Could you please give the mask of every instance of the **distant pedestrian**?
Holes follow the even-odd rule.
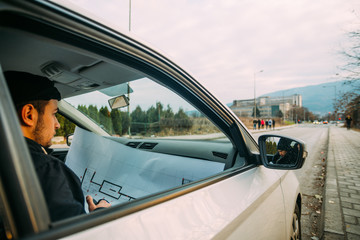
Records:
[[[264,128],[265,122],[262,118],[261,123],[261,127]],[[259,121],[260,121],[260,120],[259,119]]]
[[[256,130],[257,122],[258,122],[255,118],[253,121],[253,130]]]
[[[267,130],[268,128],[268,120],[267,118],[265,122],[266,128]]]
[[[275,129],[275,119],[272,120],[273,129]]]
[[[271,131],[272,124],[272,120],[270,119],[269,118],[268,123],[269,128]]]
[[[260,127],[261,123],[260,119],[258,119],[258,130],[260,130]]]
[[[348,131],[350,129],[351,125],[352,119],[350,115],[347,115],[347,117],[345,119]]]

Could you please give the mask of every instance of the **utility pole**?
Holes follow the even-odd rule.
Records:
[[[128,112],[129,124],[128,130],[128,134],[130,137],[131,133],[131,128],[130,111],[130,82],[128,82],[128,94],[127,92],[128,97],[128,101],[129,103],[127,108]],[[129,0],[129,33],[131,30],[131,0]]]
[[[254,117],[256,120],[256,75],[254,71]]]

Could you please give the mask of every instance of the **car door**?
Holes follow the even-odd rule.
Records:
[[[76,24],[70,20],[73,13],[56,8],[49,3],[43,3],[47,8],[37,5],[33,8],[27,5],[31,12],[31,17],[25,14],[13,13],[7,20],[16,19],[27,20],[25,25],[6,26],[4,33],[8,33],[8,28],[15,28],[15,34],[26,32],[19,39],[25,42],[30,31],[31,38],[46,46],[47,51],[62,49],[65,54],[60,55],[67,64],[75,59],[87,59],[92,56],[106,65],[89,64],[88,73],[96,72],[96,67],[132,68],[143,76],[148,76],[150,81],[165,87],[172,95],[182,99],[196,109],[224,135],[230,147],[226,152],[230,157],[223,161],[224,168],[220,171],[184,184],[142,196],[132,201],[120,204],[108,209],[50,224],[36,176],[32,169],[31,161],[24,140],[18,144],[13,143],[12,138],[22,139],[12,104],[1,104],[2,118],[9,118],[1,122],[2,142],[10,142],[4,146],[7,161],[2,161],[2,210],[7,198],[9,203],[8,214],[3,215],[3,219],[13,224],[10,232],[19,237],[29,236],[35,239],[60,238],[79,239],[118,238],[143,239],[207,239],[211,238],[220,239],[228,238],[279,239],[286,239],[284,202],[279,176],[275,171],[261,166],[258,158],[259,152],[249,150],[258,148],[254,142],[238,120],[224,106],[182,69],[151,49],[121,35],[116,34],[78,16]],[[159,140],[158,145],[165,143],[163,150],[146,151],[155,154],[169,155],[172,160],[185,158],[191,161],[214,161],[220,155],[212,152],[212,147],[223,143],[205,144],[191,140],[184,143],[171,142],[182,146],[178,147],[164,140]],[[74,107],[74,111],[68,111],[67,116],[89,132],[93,129],[90,122],[86,122]],[[23,57],[24,65],[18,66],[19,70],[30,69],[34,61],[26,53]],[[23,171],[14,174],[12,179],[3,177],[8,175],[5,170],[12,166]],[[100,137],[102,142],[111,139],[110,135],[94,130],[96,137]],[[185,156],[176,156],[170,148],[181,149]],[[18,129],[13,133],[6,133],[10,121],[14,122],[10,129]],[[25,156],[14,156],[15,145]],[[131,140],[125,142],[112,140],[113,144],[123,146]],[[18,182],[26,185],[18,187],[4,187]],[[69,52],[78,58],[65,59]],[[6,66],[15,66],[15,62],[6,62]],[[201,146],[201,154],[196,151],[196,146]],[[56,21],[57,17],[62,18],[61,25]],[[68,109],[59,107],[65,115]],[[19,206],[24,207],[26,211],[19,212]],[[27,50],[31,52],[31,42],[27,42],[29,46]],[[135,149],[143,154],[145,150]],[[4,58],[0,61],[11,61]],[[56,54],[46,54],[52,57]],[[1,23],[8,24],[9,20]],[[37,61],[36,54],[32,54]],[[45,11],[50,7],[51,11]]]
[[[228,167],[225,171],[213,174],[207,179],[185,179],[192,182],[181,196],[172,195],[168,188],[164,189],[167,193],[159,194],[159,204],[152,205],[147,209],[135,212],[121,219],[115,220],[113,224],[104,225],[104,231],[112,235],[126,238],[130,236],[141,239],[168,238],[172,239],[225,238],[237,238],[241,236],[257,239],[266,238],[270,236],[280,240],[286,235],[285,224],[284,205],[279,175],[273,170],[247,163],[245,158],[240,157],[234,146],[230,144],[233,140],[223,135],[220,142],[218,137],[213,140],[209,139],[211,134],[205,134],[202,142],[200,132],[196,135],[186,135],[158,137],[146,132],[151,130],[151,126],[139,128],[141,117],[132,116],[132,120],[136,124],[131,126],[133,136],[128,140],[121,138],[111,137],[115,142],[105,143],[105,139],[100,139],[92,145],[85,144],[83,153],[88,162],[94,160],[94,164],[86,164],[82,167],[79,166],[78,157],[73,160],[72,155],[78,156],[82,146],[72,144],[69,154],[68,164],[81,178],[85,179],[91,168],[91,175],[99,184],[109,176],[99,176],[99,170],[94,167],[97,159],[103,149],[97,149],[97,146],[114,146],[105,150],[107,155],[118,155],[110,149],[118,150],[125,159],[130,158],[136,154],[136,158],[143,158],[141,152],[145,150],[141,148],[145,143],[153,147],[147,148],[146,152],[161,153],[171,157],[165,161],[175,160],[174,155],[179,156],[189,157],[200,162],[204,159],[217,162],[225,162],[235,158],[234,166]],[[133,93],[130,97],[131,105],[136,106],[136,109],[145,109],[141,103],[151,102],[160,105],[169,106],[174,99],[179,109],[185,109],[190,107],[184,96],[191,94],[187,93],[180,97],[170,89],[165,88],[150,79],[142,79],[131,82]],[[91,137],[88,133],[80,141],[75,133],[73,141],[83,142]],[[84,239],[88,236],[97,236],[97,231],[84,231]],[[79,104],[78,97],[73,97],[67,101],[75,106]],[[131,151],[128,158],[127,151],[134,150],[115,145],[125,144],[139,151]],[[121,184],[121,179],[115,181],[115,177],[111,177],[111,181],[126,189],[126,185]],[[211,129],[217,128],[209,120],[206,125]],[[124,190],[123,194],[136,198],[143,196],[129,194]],[[147,90],[141,93],[144,87],[157,94],[149,95]],[[86,191],[91,191],[95,189],[86,184]],[[89,96],[78,96],[82,99],[94,99]],[[161,156],[156,155],[157,164],[160,164]],[[82,108],[90,105],[83,101],[81,104]],[[200,121],[205,122],[206,117],[202,116]],[[122,161],[120,157],[116,157],[116,162]],[[226,155],[225,160],[217,157]],[[180,158],[184,165],[186,158]],[[118,166],[111,169],[127,168]],[[167,169],[167,174],[170,175],[171,169]],[[162,201],[165,196],[168,201]],[[134,229],[130,232],[124,229]],[[69,112],[74,113],[76,108]],[[125,226],[122,229],[116,226]],[[190,112],[197,111],[193,108]],[[261,226],[261,231],[256,230]],[[152,136],[146,139],[146,135]],[[197,174],[193,171],[191,175]],[[146,101],[141,100],[146,97]],[[92,160],[92,155],[96,155]],[[150,160],[146,160],[148,165]],[[160,115],[164,114],[162,110]]]
[[[110,238],[114,236],[125,239],[250,239],[286,239],[284,212],[284,206],[278,177],[272,171],[269,175],[269,169],[261,168],[251,169],[241,173],[233,172],[236,176],[188,193],[172,199],[173,195],[162,196],[170,200],[163,202],[159,199],[153,206],[90,229],[85,230],[65,239],[100,239],[105,237]]]

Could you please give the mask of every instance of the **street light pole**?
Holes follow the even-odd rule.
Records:
[[[334,104],[335,118],[335,123],[337,127],[337,110],[336,103],[337,99],[335,98],[337,98],[336,93],[336,85],[334,85],[334,92],[335,90],[334,97]]]
[[[289,90],[288,88],[288,90],[283,90],[282,93],[283,100],[282,98],[283,102],[283,124],[285,121],[286,115],[285,117],[286,113],[286,108],[285,104],[284,93]]]
[[[284,90],[282,93],[283,100],[282,98],[283,102],[283,125],[285,121],[285,107],[284,94]]]
[[[131,30],[131,0],[129,0],[129,33]]]
[[[255,120],[257,116],[256,113],[256,109],[257,111],[256,106],[256,72],[254,72],[254,116]],[[263,72],[263,70],[261,70],[257,73],[259,73]]]
[[[337,110],[336,105],[337,95],[336,97],[337,93],[336,95],[337,90],[336,89],[336,85],[332,86],[323,86],[323,88],[329,87],[333,87],[334,89],[334,108],[335,118],[335,122],[337,122]]]

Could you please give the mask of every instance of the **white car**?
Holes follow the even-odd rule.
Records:
[[[301,239],[300,217],[302,199],[298,181],[291,170],[302,168],[306,155],[305,144],[299,140],[272,135],[260,136],[258,144],[237,117],[214,97],[185,71],[169,59],[134,39],[50,2],[39,1],[0,1],[0,55],[2,72],[10,70],[22,71],[44,76],[53,81],[64,98],[59,103],[59,120],[63,127],[58,134],[64,136],[71,134],[68,138],[70,147],[54,148],[53,155],[62,160],[80,178],[83,192],[99,199],[106,198],[113,206],[109,208],[51,223],[42,191],[19,125],[3,74],[0,74],[0,137],[1,141],[0,194],[0,238],[33,239],[268,239]],[[284,141],[288,152],[288,162],[281,163],[274,160]]]

